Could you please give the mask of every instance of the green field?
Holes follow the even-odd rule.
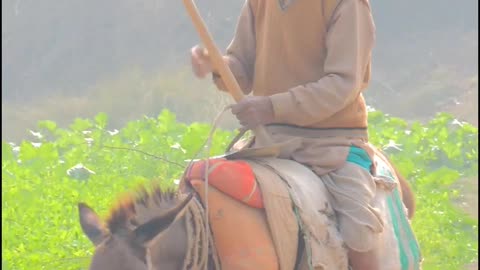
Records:
[[[149,181],[156,181],[167,187],[175,186],[174,181],[180,177],[188,159],[193,157],[202,146],[210,130],[210,125],[197,123],[187,125],[177,122],[174,115],[164,110],[157,118],[146,117],[129,123],[119,131],[107,129],[108,119],[107,114],[99,114],[93,119],[77,119],[66,129],[60,128],[52,121],[39,121],[37,130],[31,132],[31,140],[25,140],[18,145],[2,141],[2,269],[86,269],[93,248],[80,229],[77,213],[77,202],[83,201],[94,207],[102,216],[106,215],[111,204],[120,194]],[[478,130],[469,124],[456,121],[451,115],[439,114],[427,124],[411,123],[375,111],[369,113],[371,142],[385,149],[402,173],[410,182],[416,194],[418,210],[413,221],[413,227],[420,244],[424,258],[424,269],[465,269],[465,266],[476,261],[478,253],[478,220],[465,212],[452,202],[460,200],[466,191],[458,188],[460,179],[470,179],[468,187],[477,188],[478,170]],[[234,134],[229,131],[217,130],[212,143],[211,154],[221,154]]]

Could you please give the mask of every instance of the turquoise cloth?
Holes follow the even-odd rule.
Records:
[[[370,172],[371,166],[372,166],[372,162],[367,152],[363,149],[358,147],[352,146],[351,145],[349,153],[347,157],[347,162],[350,162],[356,164]]]
[[[397,242],[400,260],[402,270],[407,270],[412,269],[417,270],[421,269],[421,263],[423,259],[418,242],[414,234],[404,209],[404,205],[398,188],[395,188],[392,193],[387,194],[386,203],[389,214],[388,216],[393,227],[393,229]],[[372,162],[366,151],[360,148],[351,145],[347,161],[355,164],[369,171],[370,172]],[[382,161],[377,164],[377,175],[386,177],[386,179],[395,183],[398,183],[394,177],[387,164]]]

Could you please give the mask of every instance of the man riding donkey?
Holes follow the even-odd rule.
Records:
[[[247,0],[242,8],[235,34],[224,58],[245,94],[251,94],[232,107],[232,112],[243,126],[250,129],[263,124],[276,142],[295,137],[302,137],[302,144],[285,158],[292,159],[309,167],[321,178],[332,197],[331,203],[337,215],[339,230],[348,249],[349,263],[354,270],[379,270],[377,255],[378,246],[377,239],[384,229],[384,222],[379,212],[371,203],[376,193],[375,168],[373,162],[374,148],[368,143],[367,122],[367,109],[362,92],[370,81],[371,57],[375,39],[375,28],[368,0],[324,0],[320,1],[302,0]],[[195,74],[201,79],[212,72],[214,82],[220,90],[226,91],[222,78],[213,69],[206,50],[196,45],[191,51],[192,66]]]

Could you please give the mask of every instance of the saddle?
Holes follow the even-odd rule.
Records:
[[[204,204],[208,206],[210,224],[222,269],[232,270],[261,269],[301,270],[314,269],[332,270],[348,268],[347,254],[336,226],[335,214],[329,203],[329,194],[319,177],[306,167],[294,161],[276,158],[280,150],[274,146],[269,148],[251,148],[211,159],[207,165],[206,161],[195,161],[186,171],[180,187],[185,193],[188,188],[193,188]],[[386,225],[380,251],[383,269],[393,270],[420,269],[421,255],[406,215],[405,209],[397,189],[377,189],[376,204],[383,212]],[[384,185],[394,187],[397,181],[390,166],[383,158],[374,159]],[[205,181],[205,175],[208,175],[208,189]]]

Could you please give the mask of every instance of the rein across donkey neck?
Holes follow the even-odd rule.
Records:
[[[184,218],[186,223],[187,247],[188,247],[183,264],[182,270],[189,270],[193,269],[204,270],[220,270],[220,265],[211,233],[211,229],[206,230],[205,211],[200,202],[195,198],[188,203],[182,211],[184,215],[180,215],[176,218]],[[151,257],[155,255],[151,253],[148,247],[146,254],[146,261],[148,270],[157,270],[153,264]]]
[[[206,226],[207,223],[205,217],[205,210],[199,201],[195,197],[187,206],[185,215],[187,232],[187,245],[189,248],[186,254],[182,270],[199,269],[211,269],[220,270],[220,265],[215,248],[212,235],[210,228]]]
[[[124,196],[110,212],[110,216],[104,223],[99,217],[88,205],[82,203],[78,205],[79,209],[80,223],[83,231],[95,246],[95,250],[89,269],[144,270],[172,269],[221,270],[210,229],[206,221],[205,210],[199,199],[192,193],[186,196],[170,191],[164,192],[158,187],[149,192],[142,188],[137,196]]]
[[[182,270],[189,270],[194,269],[205,270],[209,269],[216,270],[220,270],[220,264],[217,256],[210,229],[205,230],[205,212],[203,207],[199,201],[194,198],[188,203],[182,211],[184,215],[180,215],[176,218],[184,218],[186,223],[187,247],[188,247],[183,264]],[[148,247],[147,250],[145,259],[146,261],[148,270],[157,270],[153,264],[151,257],[155,255],[151,253]]]

